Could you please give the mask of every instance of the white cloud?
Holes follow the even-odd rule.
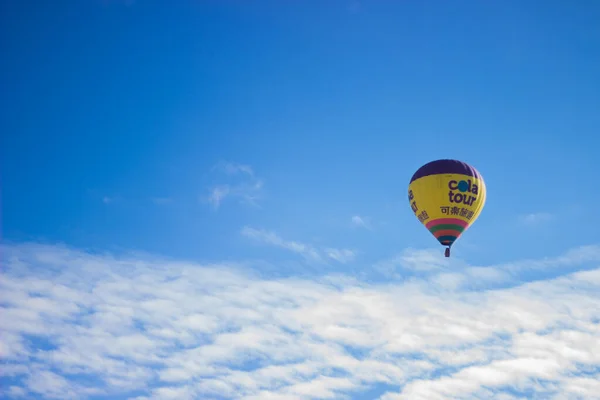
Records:
[[[213,170],[219,170],[229,175],[244,174],[254,178],[254,173],[253,168],[249,165],[240,164],[236,163],[222,161],[217,164],[213,167]]]
[[[408,248],[389,259],[381,261],[375,264],[374,269],[388,276],[398,276],[399,272],[403,271],[411,271],[426,272],[439,271],[448,267],[454,261],[444,257],[443,251],[438,248],[424,249],[414,249]]]
[[[214,171],[221,172],[230,177],[238,176],[240,179],[234,182],[216,184],[209,189],[209,194],[202,198],[212,205],[217,210],[226,198],[236,198],[242,203],[254,206],[258,206],[258,200],[262,197],[262,193],[264,184],[263,180],[255,176],[252,166],[227,162],[220,162],[211,169]]]
[[[27,392],[26,390],[20,387],[16,386],[10,386],[8,389],[7,394],[9,398],[16,398],[25,397]]]
[[[355,251],[348,249],[340,249],[332,248],[318,249],[310,245],[296,241],[286,240],[282,238],[274,232],[261,229],[257,229],[249,227],[244,227],[241,231],[242,235],[257,241],[285,249],[303,256],[307,261],[322,262],[328,258],[341,263],[347,263],[353,261],[356,255]]]
[[[365,228],[371,230],[372,228],[370,221],[368,217],[363,217],[358,215],[354,215],[351,219],[353,225],[359,227]]]
[[[222,200],[230,193],[230,189],[229,185],[221,185],[212,188],[209,195],[208,200],[213,206],[215,208],[219,208],[220,205]]]
[[[91,398],[186,399],[221,397],[251,399],[298,399],[337,398],[375,388],[385,393],[381,399],[523,398],[532,390],[542,399],[598,398],[600,359],[600,269],[595,264],[600,258],[600,246],[576,249],[546,262],[556,267],[580,263],[580,270],[554,278],[515,285],[516,268],[507,279],[503,267],[479,267],[459,264],[443,265],[426,253],[415,250],[403,254],[404,271],[428,272],[425,277],[373,284],[348,279],[265,279],[226,265],[200,265],[144,256],[117,256],[90,254],[59,246],[22,244],[2,246],[3,273],[0,277],[0,348],[3,352],[2,379],[11,378],[4,392],[15,397],[47,399]],[[302,246],[248,227],[246,234],[304,254],[309,250]],[[468,289],[482,276],[492,281],[494,269],[507,280],[505,288],[491,290],[476,284],[477,290]],[[418,267],[419,253],[430,266]]]
[[[294,241],[283,240],[280,236],[273,232],[261,229],[257,229],[249,227],[243,227],[240,233],[245,236],[261,242],[288,250],[301,255],[310,260],[317,261],[321,260],[321,256],[317,250],[306,244]]]
[[[531,226],[536,225],[550,221],[554,218],[552,214],[541,212],[536,213],[532,213],[519,216],[520,222],[526,225],[530,225]]]
[[[600,245],[586,245],[568,250],[564,255],[553,257],[547,257],[537,260],[522,260],[496,266],[495,269],[512,275],[517,274],[525,270],[552,271],[561,268],[573,268],[585,263],[596,262],[600,262]],[[485,269],[489,270],[490,266]]]
[[[356,253],[355,251],[348,249],[327,248],[323,250],[327,256],[332,259],[341,263],[347,263],[352,261],[355,259]]]

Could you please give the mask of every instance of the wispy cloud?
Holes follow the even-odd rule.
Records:
[[[462,398],[523,398],[535,393],[539,398],[598,398],[600,375],[600,270],[593,264],[563,276],[492,290],[445,290],[434,282],[446,270],[412,280],[371,284],[350,279],[265,279],[237,270],[229,265],[201,265],[160,259],[90,254],[59,246],[23,244],[2,246],[4,272],[0,277],[0,348],[3,366],[0,372],[5,393],[39,399],[97,398],[178,399],[212,398],[279,399],[343,398],[365,390],[381,392],[383,400]],[[570,265],[581,260],[581,251],[575,250],[555,259]],[[258,235],[286,247],[274,236]],[[583,251],[597,251],[600,258],[600,246]],[[305,252],[301,244],[290,248]]]
[[[219,208],[220,205],[223,199],[230,194],[231,189],[230,189],[229,185],[221,185],[211,188],[210,193],[208,197],[208,201],[212,204],[214,208]]]
[[[401,270],[416,271],[439,271],[450,265],[450,260],[444,257],[442,253],[439,249],[415,249],[407,248],[400,253],[386,260],[381,261],[373,265],[375,269],[389,276],[397,275]]]
[[[258,206],[258,200],[261,198],[264,184],[263,180],[255,176],[252,166],[227,162],[220,162],[212,168],[213,172],[219,172],[224,174],[231,178],[238,177],[239,179],[234,182],[216,184],[209,189],[209,194],[203,198],[217,210],[226,198],[236,198],[243,203]]]
[[[221,161],[214,166],[212,170],[217,170],[225,173],[229,175],[244,174],[254,178],[254,173],[253,168],[249,165],[240,164],[229,162]]]
[[[327,257],[334,260],[344,264],[352,261],[355,259],[356,253],[354,250],[346,249],[329,248],[325,248],[324,251]]]
[[[257,229],[249,227],[245,227],[241,229],[241,234],[247,237],[264,243],[282,248],[301,255],[309,260],[318,261],[322,260],[320,253],[315,249],[309,245],[295,241],[285,240],[275,233],[274,232],[261,229]]]
[[[262,229],[257,229],[249,227],[244,227],[241,231],[242,235],[264,243],[282,248],[301,255],[305,258],[310,261],[322,262],[329,259],[342,263],[347,263],[353,261],[356,255],[355,250],[345,249],[329,248],[319,249],[305,243],[284,239],[274,232]]]
[[[540,212],[536,213],[532,213],[519,216],[519,221],[523,224],[527,225],[532,226],[551,221],[554,217],[551,213]]]
[[[557,256],[539,259],[519,260],[495,265],[481,266],[469,265],[457,257],[445,258],[439,248],[419,249],[408,248],[389,258],[378,262],[372,266],[372,270],[388,278],[400,278],[408,276],[419,276],[428,279],[428,282],[443,286],[447,289],[484,288],[501,287],[511,282],[518,280],[520,276],[526,276],[531,279],[532,274],[545,278],[575,271],[582,265],[588,265],[600,262],[600,245],[584,245],[569,250],[564,254]]]
[[[365,228],[371,230],[372,228],[370,220],[368,217],[358,216],[360,215],[353,215],[351,219],[352,224],[357,227]]]

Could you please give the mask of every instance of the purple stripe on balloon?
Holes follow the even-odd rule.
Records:
[[[480,179],[481,177],[477,170],[466,163],[457,160],[449,159],[443,159],[430,162],[424,165],[417,170],[412,177],[410,183],[420,178],[431,175],[440,174],[462,174]]]

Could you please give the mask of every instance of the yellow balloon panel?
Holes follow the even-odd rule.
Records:
[[[450,245],[478,218],[485,203],[486,195],[486,187],[482,178],[463,174],[451,173],[440,173],[423,176],[411,182],[409,186],[409,199],[410,205],[415,215],[419,220],[438,240],[442,245]]]

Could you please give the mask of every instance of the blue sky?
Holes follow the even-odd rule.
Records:
[[[567,342],[576,336],[566,325],[593,340],[600,337],[597,313],[590,311],[600,300],[590,287],[600,282],[596,163],[600,149],[599,6],[596,2],[357,1],[299,2],[95,1],[50,3],[10,1],[1,4],[2,61],[1,156],[3,265],[2,307],[15,321],[2,323],[2,350],[15,371],[0,378],[12,386],[10,393],[63,398],[69,393],[148,398],[207,398],[208,388],[227,397],[301,394],[339,387],[352,398],[394,399],[398,391],[412,399],[467,387],[456,382],[484,376],[482,388],[515,384],[525,348]],[[436,158],[457,158],[473,164],[484,176],[488,190],[487,204],[479,219],[454,246],[452,260],[442,259],[443,249],[413,215],[406,201],[407,182],[418,167]],[[310,366],[304,387],[288,389],[265,379],[267,372],[239,374],[235,343],[260,335],[275,338],[256,351],[264,356],[246,361],[286,377],[282,359],[263,355],[279,345]],[[444,301],[453,307],[439,330],[455,325],[477,360],[448,372],[448,347],[462,344],[424,329]],[[567,377],[563,354],[552,359],[556,369],[534,377],[559,380],[559,393],[570,394],[592,383]],[[110,332],[127,362],[110,370],[95,370],[89,365],[111,358],[96,332]],[[464,314],[506,313],[509,339],[499,337],[492,320],[487,327],[464,325]],[[334,361],[369,353],[340,379],[326,376],[349,362],[308,361],[312,350],[328,345]],[[411,342],[418,357],[436,365],[401,366],[417,375],[408,378],[393,367]],[[142,297],[179,318],[151,319]],[[253,289],[246,308],[231,298],[243,286]],[[183,300],[166,288],[185,293],[201,305],[176,309]],[[194,352],[207,355],[206,366],[181,362]],[[144,363],[158,347],[163,366],[155,370]],[[537,325],[513,316],[547,312]],[[97,352],[87,360],[79,351],[92,342]],[[592,371],[600,369],[600,359],[582,356]],[[229,329],[252,332],[236,338],[222,335]],[[86,377],[70,375],[76,365],[90,374]],[[113,324],[130,317],[126,333]],[[226,374],[203,375],[229,364]],[[188,277],[205,291],[200,293],[185,283]],[[498,309],[500,298],[515,312]],[[554,294],[546,306],[541,290]],[[487,396],[476,388],[464,396]],[[547,328],[544,341],[533,338]],[[419,343],[437,343],[426,351]],[[432,386],[426,381],[447,376]],[[401,327],[417,329],[409,336]]]

